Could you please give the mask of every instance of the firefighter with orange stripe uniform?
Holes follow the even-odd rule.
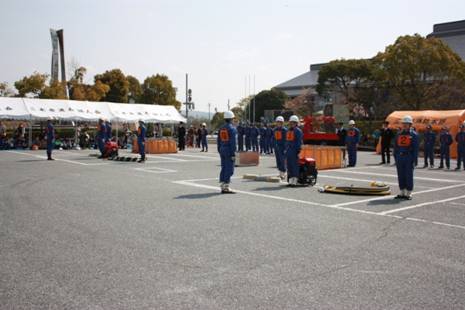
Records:
[[[401,199],[412,200],[412,193],[414,186],[414,173],[415,163],[418,156],[418,135],[412,128],[413,118],[407,114],[402,120],[402,129],[397,135],[395,141],[394,154],[396,162],[400,194],[395,197],[397,199]]]
[[[286,171],[285,158],[286,160],[285,149],[287,129],[284,125],[284,119],[281,115],[276,118],[276,126],[273,133],[274,139],[273,138],[274,144],[275,154],[277,167],[279,171],[280,180],[284,180],[286,175]]]
[[[290,126],[286,134],[286,151],[285,149],[287,164],[288,180],[290,188],[298,185],[297,184],[299,173],[299,154],[301,150],[303,133],[298,126],[299,120],[298,116],[292,115],[289,120],[289,124]]]
[[[232,123],[234,117],[234,113],[230,111],[225,111],[224,116],[225,124],[218,130],[217,145],[218,153],[220,154],[221,164],[220,181],[222,194],[232,194],[234,193],[229,187],[231,178],[234,173],[236,142],[237,131],[236,130]]]

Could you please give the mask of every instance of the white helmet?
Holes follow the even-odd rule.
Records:
[[[201,125],[206,127],[206,123],[201,123],[203,124]]]
[[[283,116],[279,116],[276,118],[276,122],[284,122],[284,117]]]
[[[292,115],[289,120],[289,122],[294,122],[298,123],[299,121],[299,120],[298,116],[294,115]]]
[[[233,119],[235,116],[233,112],[231,111],[227,111],[225,112],[224,113],[224,119]]]
[[[402,122],[403,123],[412,124],[413,122],[413,120],[411,116],[409,115],[407,115],[403,117]]]
[[[347,123],[350,125],[355,125],[355,121],[353,120],[351,120]]]

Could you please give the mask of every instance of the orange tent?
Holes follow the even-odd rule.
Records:
[[[424,111],[396,111],[390,114],[386,119],[389,123],[391,128],[396,129],[400,128],[402,119],[406,115],[410,115],[413,119],[413,125],[418,133],[424,132],[427,125],[431,124],[435,132],[439,132],[444,125],[448,127],[455,142],[451,146],[451,157],[457,158],[457,148],[455,140],[455,136],[459,130],[459,126],[465,121],[465,110],[445,110],[441,111],[437,110],[426,110]]]

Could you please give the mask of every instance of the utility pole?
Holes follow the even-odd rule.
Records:
[[[211,122],[211,118],[210,113],[211,103],[208,103],[208,114],[209,124]]]
[[[228,99],[228,101],[227,106],[229,112],[230,110],[230,99]]]
[[[186,109],[186,120],[188,120],[188,75],[186,72],[186,86],[185,93],[186,97],[185,101]]]
[[[253,118],[255,121],[255,96],[256,98],[255,90],[256,92],[255,87],[255,76],[254,74],[253,87],[253,97],[254,95],[253,100]]]

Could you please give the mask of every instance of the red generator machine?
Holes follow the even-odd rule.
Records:
[[[117,157],[118,157],[118,146],[117,142],[113,141],[107,141],[105,144],[103,158],[109,158],[113,159]]]
[[[316,185],[318,172],[316,167],[316,163],[315,159],[309,157],[299,158],[299,171],[298,184],[304,186],[311,186]]]

